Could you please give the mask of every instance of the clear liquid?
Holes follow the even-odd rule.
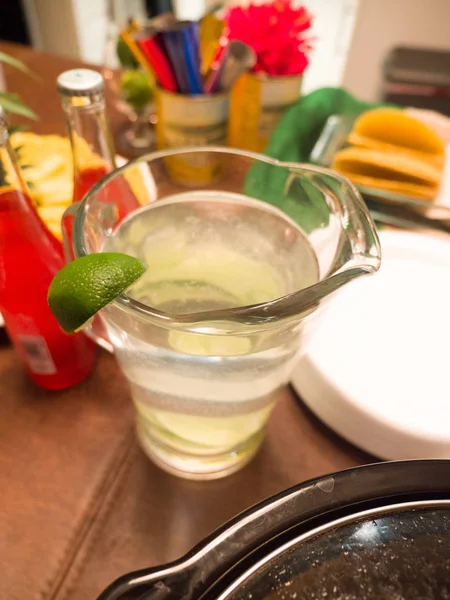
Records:
[[[202,332],[193,333],[138,322],[123,324],[115,307],[105,311],[109,333],[121,365],[131,385],[132,396],[138,412],[138,428],[143,446],[167,468],[203,478],[221,472],[226,473],[255,452],[263,436],[263,430],[272,409],[274,391],[287,382],[299,348],[298,333],[292,329],[263,331],[242,335],[237,324],[227,323],[228,333],[224,334],[217,324],[202,323]],[[148,265],[147,273],[128,293],[137,300],[172,315],[243,306],[270,301],[313,284],[318,281],[318,267],[315,255],[306,237],[296,225],[266,204],[234,194],[219,192],[191,192],[145,207],[126,219],[105,246],[104,251],[124,252],[144,259]]]

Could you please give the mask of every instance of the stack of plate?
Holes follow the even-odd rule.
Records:
[[[386,231],[380,235],[384,260],[380,270],[374,277],[364,277],[342,289],[326,309],[320,326],[305,356],[300,360],[292,379],[293,386],[303,400],[316,415],[343,437],[367,451],[383,459],[430,458],[450,458],[450,240],[405,232]]]

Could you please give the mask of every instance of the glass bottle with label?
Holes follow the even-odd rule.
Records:
[[[98,72],[88,69],[75,69],[61,73],[57,80],[57,87],[60,95],[72,148],[74,167],[74,183],[73,202],[80,202],[85,194],[102,178],[116,168],[114,149],[105,109],[104,88],[103,78]],[[140,206],[125,177],[117,177],[117,181],[114,186],[108,185],[103,195],[97,198],[105,202],[110,201],[117,205],[119,221],[132,211]]]
[[[10,146],[4,115],[0,108],[0,309],[9,336],[23,362],[26,370],[35,383],[46,389],[53,390],[68,388],[82,381],[93,368],[95,357],[95,345],[82,333],[68,335],[59,326],[48,307],[47,294],[51,280],[64,264],[62,247],[40,218],[30,199]]]
[[[57,88],[60,95],[72,148],[74,180],[73,204],[79,203],[88,191],[105,176],[116,168],[114,148],[105,108],[104,87],[103,77],[96,71],[88,69],[73,69],[62,73],[57,80]],[[113,181],[96,195],[96,200],[110,204],[113,214],[110,219],[117,224],[140,205],[125,176],[116,175]],[[62,220],[63,236],[65,240],[65,254],[67,262],[75,258],[71,242],[74,217],[77,207],[72,205],[65,213]],[[105,341],[108,337],[99,316],[93,319],[87,333],[108,351],[112,347]]]

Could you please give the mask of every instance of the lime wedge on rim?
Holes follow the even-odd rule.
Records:
[[[137,258],[121,253],[98,253],[79,258],[68,264],[59,271],[51,282],[48,292],[48,302],[51,311],[60,325],[66,332],[71,333],[80,329],[99,311],[125,291],[143,275],[147,268],[146,264]]]

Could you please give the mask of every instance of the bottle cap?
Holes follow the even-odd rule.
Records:
[[[57,88],[59,93],[64,96],[88,96],[103,92],[104,88],[104,81],[102,76],[96,71],[89,69],[83,69],[79,68],[63,72],[57,79]]]

